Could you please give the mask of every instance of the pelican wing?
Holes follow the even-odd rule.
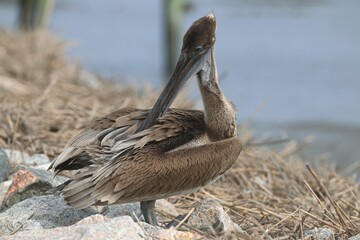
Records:
[[[110,114],[104,117],[93,120],[86,129],[69,142],[63,153],[54,162],[51,167],[56,173],[66,170],[77,170],[70,181],[62,186],[63,196],[68,203],[75,207],[82,208],[94,204],[115,202],[122,195],[116,194],[116,199],[113,198],[113,192],[119,192],[124,191],[131,195],[128,187],[135,181],[136,177],[140,172],[133,167],[151,165],[151,154],[163,154],[174,150],[180,148],[205,134],[204,116],[202,111],[174,109],[169,109],[165,115],[157,120],[154,126],[139,132],[136,132],[149,113],[149,110],[133,109],[124,109]],[[117,185],[113,182],[114,178],[119,180],[124,184]],[[124,177],[128,181],[121,181]]]
[[[130,132],[132,127],[137,126],[137,122],[144,120],[150,110],[144,110],[133,108],[124,108],[107,115],[103,117],[94,119],[84,130],[68,142],[64,150],[51,165],[48,169],[53,169],[56,174],[64,170],[74,170],[84,168],[82,167],[101,163],[101,159],[108,153],[111,146],[111,138],[115,137],[114,133],[118,133],[121,137],[125,137],[121,132]],[[136,115],[137,121],[132,120],[130,117]],[[127,123],[124,119],[128,119]],[[101,153],[104,153],[103,157]]]
[[[170,151],[192,141],[200,135],[204,134],[203,112],[194,110],[171,109],[162,117],[158,119],[154,126],[139,132],[136,132],[151,110],[145,110],[133,108],[125,108],[100,118],[93,120],[85,130],[69,141],[63,152],[59,156],[49,167],[58,173],[64,170],[78,170],[77,177],[83,178],[87,173],[87,176],[95,171],[100,172],[99,169],[103,169],[101,172],[114,170],[110,168],[128,151],[135,151],[151,144],[159,143],[158,148],[164,151]]]

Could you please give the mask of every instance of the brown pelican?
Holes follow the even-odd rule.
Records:
[[[241,151],[241,143],[237,136],[236,119],[235,115],[236,110],[232,103],[223,95],[219,87],[214,52],[216,22],[215,15],[211,13],[194,22],[184,36],[181,54],[173,74],[151,111],[133,108],[124,108],[94,120],[78,135],[70,141],[61,155],[54,161],[50,167],[56,173],[66,170],[77,170],[72,178],[60,187],[63,197],[68,204],[76,208],[83,208],[93,205],[102,205],[140,201],[145,221],[153,225],[157,225],[156,217],[152,210],[156,200],[177,194],[191,193],[215,180],[231,167]],[[204,105],[204,111],[179,109],[169,109],[178,92],[187,80],[192,76],[196,76]]]

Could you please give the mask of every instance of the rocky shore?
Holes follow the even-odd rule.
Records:
[[[52,173],[46,170],[50,164],[50,160],[43,154],[38,154],[31,156],[25,156],[17,151],[4,150],[0,148],[1,179],[0,188],[1,209],[0,216],[0,239],[77,239],[81,238],[92,239],[201,239],[205,236],[211,237],[241,237],[244,233],[240,227],[234,223],[216,200],[208,199],[198,203],[184,225],[178,231],[173,228],[154,227],[142,221],[139,203],[133,203],[101,207],[94,207],[78,210],[66,205],[61,196],[46,194],[50,190],[68,179],[61,176],[54,177]],[[163,225],[170,221],[168,217],[179,216],[178,212],[172,204],[165,200],[157,201],[156,209],[160,214]],[[22,159],[14,156],[24,156]]]
[[[66,177],[58,176],[54,177],[52,173],[46,170],[50,164],[50,160],[46,155],[40,154],[29,156],[20,152],[0,148],[0,180],[0,201],[1,205],[0,220],[0,239],[94,239],[201,239],[205,238],[238,239],[255,239],[244,232],[238,224],[234,223],[218,202],[214,199],[209,198],[198,202],[185,222],[179,227],[167,229],[163,227],[179,214],[174,205],[165,200],[157,201],[156,210],[159,214],[162,227],[154,227],[142,221],[139,203],[133,203],[100,207],[91,207],[79,210],[72,208],[65,203],[60,195],[49,195],[47,192],[68,179]],[[314,228],[304,232],[306,239],[334,239],[334,234],[332,230],[327,228]],[[360,235],[348,238],[350,240],[360,240]]]

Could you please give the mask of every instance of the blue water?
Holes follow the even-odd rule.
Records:
[[[305,151],[315,154],[327,152],[343,167],[360,159],[360,1],[356,0],[309,0],[305,1],[289,0],[226,0],[220,1],[198,0],[190,2],[192,7],[184,14],[183,32],[196,19],[214,9],[218,22],[216,54],[219,73],[222,77],[221,86],[226,95],[232,100],[239,110],[238,117],[240,123],[252,117],[259,132],[271,132],[274,136],[285,130],[290,138],[302,139],[311,133],[317,137],[314,144],[308,146]],[[50,29],[62,38],[72,43],[74,47],[69,50],[69,56],[82,62],[89,70],[121,80],[141,82],[148,81],[159,87],[164,79],[163,72],[163,62],[162,1],[90,0],[86,1],[62,0],[57,2]],[[16,13],[14,4],[0,4],[0,25],[10,29],[15,26]]]

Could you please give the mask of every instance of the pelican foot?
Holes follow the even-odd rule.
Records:
[[[186,217],[183,215],[178,215],[175,219],[168,223],[165,227],[166,229],[170,229],[171,227],[175,227]]]
[[[145,222],[149,223],[149,224],[154,226],[158,226],[157,220],[155,214],[153,210],[155,206],[155,200],[151,201],[144,201],[140,202],[140,207],[144,217],[145,221]]]

